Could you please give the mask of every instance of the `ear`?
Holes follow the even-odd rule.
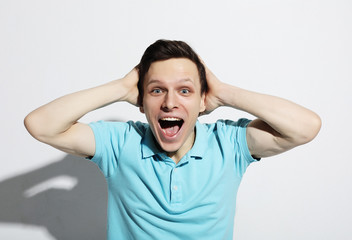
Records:
[[[139,108],[140,112],[144,114],[145,113],[144,110],[143,106],[140,106]]]
[[[200,113],[204,112],[206,110],[205,99],[206,95],[205,97],[205,93],[203,93],[201,97],[200,106]]]

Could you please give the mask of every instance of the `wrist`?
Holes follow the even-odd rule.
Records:
[[[234,86],[229,84],[223,83],[218,86],[219,90],[218,91],[219,95],[217,97],[219,102],[219,106],[222,106],[233,107],[237,108],[236,101],[237,103],[236,99],[238,95],[240,88]]]
[[[136,106],[137,106],[137,101],[139,93],[137,86],[138,80],[138,72],[136,75],[132,72],[131,72],[124,77],[118,80],[117,79],[115,83],[115,87],[117,94],[118,95],[119,95],[118,101],[125,101]]]

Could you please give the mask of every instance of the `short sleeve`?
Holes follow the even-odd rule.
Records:
[[[246,134],[248,124],[252,121],[247,119],[241,118],[243,119],[239,119],[236,123],[237,127],[236,134],[236,140],[239,148],[241,152],[245,157],[246,161],[248,161],[248,163],[250,163],[258,161],[260,159],[255,159],[250,153],[248,146]]]
[[[222,143],[225,147],[226,145],[228,150],[229,147],[231,152],[233,152],[233,155],[235,170],[239,175],[243,175],[249,165],[254,162],[259,161],[251,156],[248,146],[246,135],[247,127],[251,120],[246,119],[242,118],[237,121],[225,120],[217,120],[217,126],[219,137],[223,138]]]
[[[105,176],[108,177],[112,175],[115,171],[118,165],[119,155],[124,144],[126,135],[129,128],[129,123],[113,122],[100,121],[91,123],[89,125],[93,131],[95,139],[95,153],[91,161],[98,165],[98,166]]]

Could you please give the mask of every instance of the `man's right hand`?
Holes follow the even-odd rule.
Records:
[[[128,102],[133,105],[137,106],[138,104],[137,102],[139,94],[138,88],[137,86],[139,78],[138,70],[135,68],[133,68],[129,73],[125,75],[125,77],[121,79],[126,90],[126,94],[123,98],[123,100]]]

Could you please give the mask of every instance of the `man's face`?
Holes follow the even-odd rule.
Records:
[[[205,95],[201,93],[200,79],[196,65],[191,60],[184,58],[174,58],[162,61],[153,62],[144,78],[144,88],[143,105],[140,111],[145,114],[155,138],[162,149],[168,153],[170,157],[175,156],[182,157],[193,146],[195,134],[195,126],[199,113],[205,110],[205,106],[204,99]]]

